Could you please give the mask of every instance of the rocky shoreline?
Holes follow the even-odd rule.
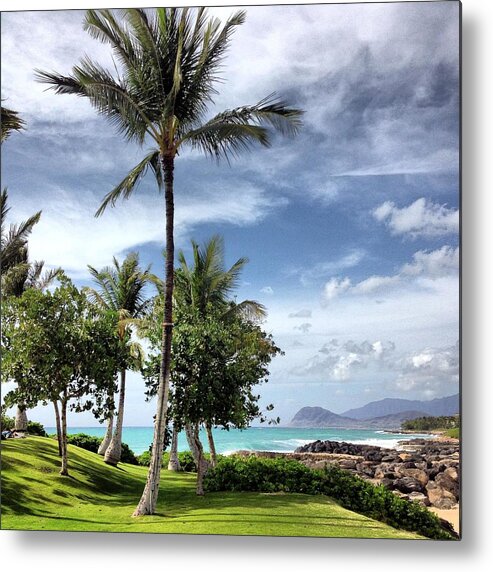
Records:
[[[323,468],[326,463],[331,463],[377,485],[383,485],[400,497],[415,501],[425,506],[448,510],[457,508],[460,500],[460,469],[459,444],[457,440],[443,438],[439,440],[415,439],[399,442],[399,449],[388,449],[383,447],[331,441],[316,441],[298,448],[294,453],[282,453],[241,451],[237,453],[245,456],[253,454],[262,457],[272,457],[283,456],[297,460],[311,468]]]

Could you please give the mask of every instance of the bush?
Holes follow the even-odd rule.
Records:
[[[79,434],[67,435],[67,441],[68,443],[92,452],[96,454],[103,439],[98,437],[89,435],[82,433],[77,433]],[[139,464],[138,460],[134,453],[126,443],[122,443],[121,462],[135,465]]]
[[[214,469],[209,470],[204,481],[204,488],[209,491],[225,491],[292,492],[310,494],[324,494],[336,500],[341,506],[392,526],[414,532],[433,539],[452,539],[451,535],[441,527],[438,517],[417,503],[401,499],[382,486],[375,486],[333,465],[328,465],[323,471],[310,469],[297,461],[284,458],[269,459],[253,457],[243,458],[232,456],[222,458]]]
[[[10,430],[14,429],[15,421],[13,418],[7,416],[2,413],[0,420],[0,425],[1,431]]]
[[[196,472],[197,469],[192,453],[189,451],[178,452],[178,458],[180,463],[180,467],[181,471],[188,472]],[[138,464],[144,466],[149,466],[150,462],[151,455],[150,451],[146,451],[137,457]],[[167,468],[169,461],[170,452],[164,452],[162,460],[162,467]],[[205,458],[209,460],[211,455],[205,453]],[[217,455],[218,461],[223,456]]]
[[[41,423],[33,421],[28,421],[27,428],[27,433],[30,435],[34,435],[38,436],[47,437],[48,435],[45,430],[44,426]]]

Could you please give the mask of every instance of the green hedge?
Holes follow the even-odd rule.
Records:
[[[189,451],[178,452],[178,458],[180,463],[180,467],[181,471],[188,472],[196,472],[197,469],[192,453]],[[150,460],[151,455],[149,451],[144,451],[137,459],[139,464],[143,466],[149,466]],[[162,467],[167,468],[169,461],[169,452],[163,452]],[[206,453],[205,456],[206,460],[210,458],[209,454]],[[218,455],[218,460],[222,457]]]
[[[333,465],[326,465],[325,470],[312,470],[297,461],[284,458],[271,459],[254,457],[239,457],[231,456],[222,458],[215,469],[210,469],[205,478],[204,484],[206,491],[232,491],[285,492],[326,495],[337,501],[341,506],[397,528],[414,532],[433,539],[453,539],[451,535],[443,529],[437,516],[418,504],[398,497],[384,487],[373,485]]]

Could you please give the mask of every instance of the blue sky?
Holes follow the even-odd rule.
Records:
[[[274,91],[305,111],[303,131],[294,139],[274,138],[271,150],[257,149],[230,164],[217,164],[187,150],[178,158],[176,170],[176,245],[188,254],[191,237],[200,242],[219,232],[224,236],[228,264],[245,255],[250,259],[237,297],[260,300],[270,311],[265,326],[286,354],[272,362],[270,382],[260,388],[263,404],[272,403],[284,423],[302,406],[317,405],[339,412],[388,396],[425,400],[458,392],[458,248],[459,168],[458,2],[247,7],[247,21],[234,35],[223,74],[226,79],[211,111],[253,103]],[[31,256],[55,267],[61,265],[79,285],[89,284],[87,264],[100,267],[134,249],[160,274],[162,265],[164,202],[151,179],[144,181],[135,197],[95,219],[93,215],[104,195],[137,163],[145,150],[123,142],[86,101],[70,96],[57,96],[33,81],[33,67],[65,73],[86,53],[112,67],[108,48],[91,39],[82,29],[83,11],[2,13],[2,98],[26,120],[27,131],[12,136],[2,148],[2,181],[9,189],[12,220],[18,222],[41,208],[43,213],[30,242]],[[150,425],[155,404],[144,404],[142,380],[132,373],[125,416],[129,425]],[[51,425],[51,411],[38,407],[31,416]],[[90,414],[73,415],[71,424],[93,425]],[[223,8],[210,10],[223,19],[233,9]]]

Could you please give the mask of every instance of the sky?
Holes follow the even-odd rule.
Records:
[[[459,390],[459,3],[435,2],[248,7],[246,23],[236,30],[222,72],[224,80],[210,112],[254,103],[273,92],[305,111],[303,128],[295,138],[274,137],[271,149],[257,148],[227,165],[184,150],[177,159],[175,177],[176,211],[176,246],[190,256],[190,239],[201,242],[218,233],[224,237],[228,266],[244,255],[249,258],[236,299],[256,299],[269,309],[264,326],[284,352],[271,363],[269,382],[258,387],[263,406],[271,403],[285,425],[302,406],[321,406],[338,413],[387,397],[426,400],[453,394]],[[82,98],[56,95],[34,81],[33,68],[66,73],[86,54],[112,69],[110,48],[90,38],[82,28],[84,11],[2,13],[1,28],[1,96],[6,106],[19,111],[28,129],[12,136],[2,147],[2,186],[8,186],[12,222],[23,220],[41,208],[43,214],[30,239],[30,256],[52,267],[62,266],[79,286],[91,284],[87,264],[100,268],[134,250],[162,276],[164,239],[164,199],[149,176],[132,198],[94,219],[100,201],[140,159],[148,148],[127,143]],[[144,402],[143,382],[138,374],[129,374],[125,421],[129,425],[151,425],[156,404]],[[30,417],[53,426],[51,409],[37,407]],[[71,415],[69,423],[80,426],[97,424],[89,413]],[[210,9],[210,13],[224,20],[235,8]]]

